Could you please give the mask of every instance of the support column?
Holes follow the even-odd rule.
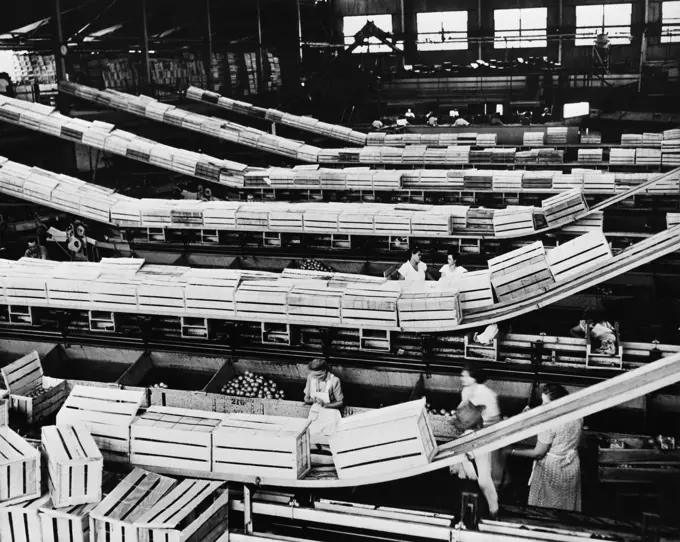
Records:
[[[148,34],[147,15],[146,4],[146,0],[141,0],[142,8],[143,41],[144,56],[145,74],[145,84],[150,88],[152,83],[151,79],[150,62],[149,57]]]
[[[212,30],[211,25],[211,4],[210,0],[205,0],[206,6],[207,44],[207,68],[206,72],[208,85],[212,90],[214,82],[212,72],[213,50]]]
[[[477,0],[477,17],[478,39],[478,43],[477,47],[478,51],[477,55],[477,59],[482,59],[482,45],[483,45],[481,37],[481,31],[483,24],[482,13],[482,0]]]
[[[244,531],[246,535],[253,535],[253,518],[252,495],[252,491],[250,486],[245,483],[243,487],[244,505]]]
[[[404,40],[404,45],[405,59],[406,63],[411,64],[415,63],[418,57],[417,42],[417,29],[415,25],[415,15],[414,0],[401,0],[401,17],[402,33]]]
[[[65,56],[67,52],[67,48],[64,40],[61,13],[61,4],[60,0],[54,0],[53,6],[54,12],[53,49],[55,54],[56,64],[56,74],[58,83],[67,79]],[[66,98],[58,91],[57,98],[57,107],[61,114],[67,114],[67,109]]]
[[[302,43],[303,39],[302,28],[301,13],[300,4],[300,0],[294,0],[296,5],[296,17],[297,25],[298,43],[299,63],[302,64],[303,60],[303,48]]]
[[[563,46],[563,39],[562,35],[563,33],[562,29],[563,19],[563,0],[558,0],[558,30],[559,34],[558,41],[558,62],[560,63],[562,62]]]
[[[644,26],[641,38],[640,61],[639,67],[638,88],[638,92],[641,92],[642,88],[643,70],[646,59],[647,51],[647,29],[649,22],[649,0],[645,0],[644,5]]]
[[[257,18],[257,30],[258,34],[256,54],[257,74],[257,78],[258,94],[263,94],[265,89],[264,88],[263,57],[262,38],[261,15],[261,11],[260,0],[256,0]]]

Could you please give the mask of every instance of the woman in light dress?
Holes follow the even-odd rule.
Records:
[[[441,279],[439,280],[450,280],[459,278],[468,271],[457,263],[459,259],[459,252],[454,249],[450,249],[447,254],[447,264],[441,267],[440,271]]]
[[[511,450],[510,455],[534,459],[534,466],[529,483],[530,489],[528,504],[532,506],[561,509],[571,511],[581,511],[581,470],[578,449],[583,426],[583,419],[578,419],[554,427],[539,434],[536,446],[530,450]],[[542,391],[542,404],[546,405],[569,394],[564,387],[556,384],[546,384]]]

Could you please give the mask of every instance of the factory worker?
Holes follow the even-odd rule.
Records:
[[[483,426],[487,427],[501,421],[501,414],[499,406],[497,394],[485,384],[487,378],[483,369],[470,363],[466,363],[461,372],[461,381],[463,388],[461,394],[461,401],[459,408],[464,406],[467,403],[472,405],[481,409]],[[490,460],[492,467],[492,477],[496,486],[500,486],[503,476],[503,469],[502,456],[500,451],[495,451],[490,453]]]
[[[616,341],[615,328],[607,319],[605,312],[601,307],[586,307],[583,313],[583,316],[578,325],[570,330],[571,335],[578,338],[585,338],[586,332],[590,324],[590,337],[600,343],[596,353],[607,355],[616,355]]]
[[[398,270],[400,280],[404,280],[410,282],[424,282],[428,277],[427,268],[427,264],[421,261],[421,250],[417,247],[409,249],[409,260],[404,263]]]
[[[450,466],[450,473],[457,476],[464,481],[461,485],[461,493],[464,491],[476,493],[478,488],[484,496],[488,508],[489,516],[493,519],[497,519],[499,507],[497,491],[492,478],[491,453],[467,453],[463,462]],[[482,408],[467,403],[458,407],[453,422],[455,427],[465,435],[483,428]],[[483,511],[480,515],[486,515]],[[472,485],[473,480],[476,484]]]
[[[439,280],[447,280],[456,279],[467,273],[466,269],[458,264],[459,256],[460,256],[458,251],[454,249],[450,249],[447,254],[447,264],[441,267],[440,271],[441,279]]]
[[[415,115],[410,108],[409,108],[405,114],[404,117],[410,122],[414,120],[415,120]]]
[[[511,450],[509,455],[533,459],[534,463],[531,477],[529,481],[530,489],[527,505],[581,512],[581,469],[578,451],[584,420],[578,419],[551,428],[539,434],[535,448],[530,450]],[[542,390],[542,404],[546,405],[569,394],[563,386],[555,384],[546,384]]]
[[[327,363],[321,359],[314,359],[308,366],[308,375],[304,393],[305,393],[304,402],[311,406],[309,417],[312,421],[310,428],[310,438],[312,444],[323,445],[328,444],[328,437],[333,433],[338,422],[341,418],[341,410],[344,405],[344,399],[340,379],[329,371]]]
[[[24,254],[24,257],[29,258],[47,260],[47,250],[44,246],[39,244],[36,240],[29,240],[28,243],[28,247]]]
[[[372,128],[375,130],[379,130],[383,128],[384,126],[383,122],[379,119],[377,119],[372,122]]]

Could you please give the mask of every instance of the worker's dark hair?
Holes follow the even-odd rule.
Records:
[[[412,256],[418,253],[422,252],[419,246],[415,245],[409,248],[409,255]]]
[[[452,248],[447,251],[447,255],[452,257],[454,261],[459,259],[460,255],[459,251],[457,249],[453,248]]]
[[[473,378],[478,384],[482,384],[487,381],[487,376],[483,368],[479,367],[479,366],[472,363],[467,363],[463,366],[463,370],[468,372],[471,378]]]
[[[587,321],[591,321],[595,323],[601,322],[607,320],[607,316],[606,312],[603,307],[599,306],[592,305],[585,308],[583,314],[583,319]]]
[[[568,395],[568,391],[561,385],[557,384],[545,384],[542,389],[542,393],[548,397],[552,401],[559,399]]]
[[[325,360],[324,360],[320,358],[316,358],[308,364],[308,369],[311,371],[328,371],[328,365]]]

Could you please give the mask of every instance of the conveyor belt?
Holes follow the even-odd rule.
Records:
[[[544,307],[680,249],[680,224],[639,242],[614,256],[598,251],[598,258],[583,260],[584,252],[578,256],[583,261],[556,282],[542,283],[506,301],[495,304],[490,296],[490,283],[485,282],[486,301],[478,307],[469,303],[468,290],[459,285],[439,286],[435,284],[425,290],[416,289],[414,298],[407,283],[396,283],[359,275],[286,271],[286,275],[261,273],[248,278],[248,272],[225,271],[210,277],[188,268],[175,268],[169,277],[163,271],[152,266],[148,272],[140,268],[140,259],[130,263],[132,274],[115,274],[115,263],[96,264],[80,263],[62,264],[62,269],[39,265],[38,260],[0,261],[4,268],[0,282],[4,287],[3,304],[86,310],[115,310],[128,313],[211,318],[229,320],[297,324],[316,324],[337,327],[430,332],[459,331],[511,319]],[[87,272],[78,286],[81,294],[78,298],[64,297],[64,292],[73,287],[67,279],[81,272]],[[112,305],[106,294],[115,284],[126,289],[126,294]],[[375,308],[367,314],[352,301],[356,297],[373,300]],[[576,248],[593,240],[602,248],[603,238],[584,236],[573,241]],[[212,286],[215,304],[206,309],[206,295],[202,288]],[[386,296],[394,302],[383,306],[372,296]],[[36,281],[26,284],[25,273],[31,273]],[[417,300],[423,294],[427,300],[427,305],[419,305]],[[481,287],[475,282],[473,291],[478,292]],[[535,243],[530,250],[541,250]],[[260,280],[241,282],[246,278]]]
[[[254,476],[154,467],[149,469],[165,474],[213,479],[227,479],[233,482],[254,483],[259,486],[322,489],[368,485],[416,476],[444,468],[462,462],[466,453],[481,453],[493,451],[534,436],[551,427],[588,416],[645,395],[680,381],[680,353],[605,381],[476,432],[462,437],[439,447],[434,459],[429,465],[376,476],[338,480],[333,473],[312,471],[306,478],[299,480],[272,478],[265,476]]]
[[[279,233],[296,233],[431,237],[442,238],[448,236],[482,239],[507,239],[524,237],[556,230],[568,226],[577,232],[590,220],[601,226],[601,211],[670,178],[680,172],[679,168],[611,197],[589,210],[581,191],[573,190],[544,201],[541,208],[524,207],[506,211],[498,210],[478,211],[466,206],[456,206],[320,203],[283,204],[279,203],[200,202],[189,200],[139,200],[115,193],[77,179],[36,168],[30,168],[0,157],[0,192],[119,227],[164,228],[195,230],[261,231]]]

